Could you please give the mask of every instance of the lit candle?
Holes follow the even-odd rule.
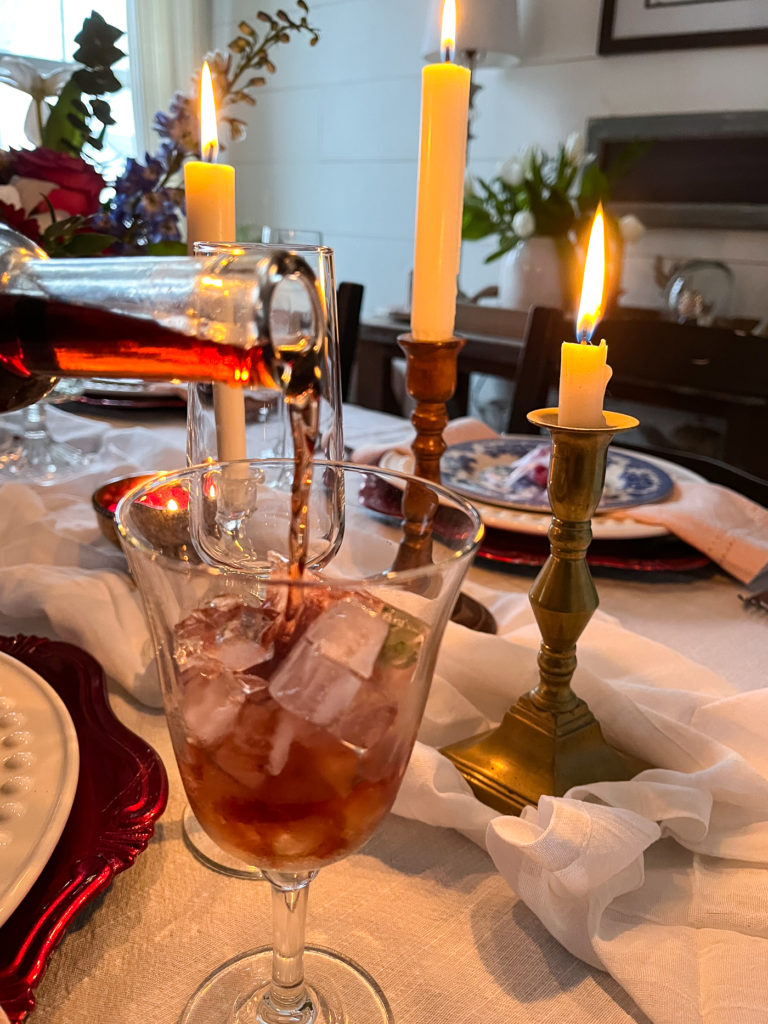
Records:
[[[603,407],[605,389],[612,372],[607,363],[607,346],[603,339],[597,347],[589,342],[602,313],[605,261],[604,222],[602,210],[599,206],[591,229],[584,274],[582,291],[577,320],[577,335],[579,343],[562,343],[558,417],[558,425],[574,427],[592,428],[605,426]]]
[[[233,166],[217,163],[218,139],[212,81],[209,67],[206,61],[202,69],[200,122],[201,128],[201,161],[189,161],[184,166],[188,250],[192,252],[194,241],[235,241],[235,175]],[[216,425],[218,457],[225,461],[246,458],[244,395],[241,388],[225,384],[214,384],[214,409]]]
[[[442,23],[441,48],[445,58],[443,62],[424,66],[422,73],[421,122],[411,323],[411,333],[415,340],[447,340],[453,336],[459,263],[465,170],[470,71],[453,63],[451,59],[455,44],[456,0],[445,0]]]

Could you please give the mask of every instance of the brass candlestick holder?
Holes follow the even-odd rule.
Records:
[[[398,343],[406,356],[406,388],[417,404],[410,418],[416,432],[411,448],[414,456],[414,475],[440,485],[440,459],[446,448],[443,433],[448,422],[447,403],[455,392],[457,380],[457,358],[465,339],[455,337],[439,341],[416,341],[410,333],[398,337]],[[406,487],[403,501],[404,535],[395,567],[400,568],[422,565],[431,558],[431,524],[437,509],[432,492],[415,482]],[[488,609],[462,592],[453,611],[452,620],[477,631],[496,633],[496,623]]]
[[[498,728],[446,747],[441,751],[458,767],[480,800],[504,813],[518,814],[526,804],[536,804],[542,794],[561,796],[574,785],[604,780],[628,779],[648,766],[609,746],[587,704],[573,693],[569,684],[576,666],[576,643],[600,602],[585,558],[592,536],[590,523],[603,491],[608,444],[616,433],[639,425],[633,417],[606,411],[606,427],[592,429],[558,426],[558,409],[542,409],[528,414],[529,421],[550,431],[553,445],[547,489],[554,518],[549,529],[550,555],[530,590],[530,602],[543,639],[538,653],[539,684],[508,710]]]

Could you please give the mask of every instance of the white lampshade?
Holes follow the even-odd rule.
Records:
[[[517,0],[456,0],[457,15],[456,38],[457,61],[466,53],[472,53],[474,67],[497,67],[515,65],[519,60],[519,40],[517,10]],[[440,35],[443,5],[443,0],[431,0],[426,29],[423,51],[427,60],[434,61],[440,59]]]

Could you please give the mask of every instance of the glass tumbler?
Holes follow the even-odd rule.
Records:
[[[323,1024],[392,1022],[391,1009],[378,984],[351,960],[323,947],[304,947],[308,887],[319,869],[358,850],[375,832],[392,805],[406,769],[425,704],[441,637],[484,528],[472,506],[443,488],[393,472],[332,462],[314,462],[304,503],[308,535],[306,571],[299,577],[291,568],[292,495],[287,463],[271,460],[194,467],[154,479],[123,499],[115,517],[133,577],[140,591],[156,649],[168,725],[185,790],[201,824],[218,844],[239,859],[261,865],[272,888],[273,943],[232,959],[202,982],[179,1019],[186,1024]],[[429,544],[427,564],[401,569],[403,549],[418,535]],[[411,512],[406,528],[397,511],[405,488],[424,512],[423,519]],[[168,523],[161,515],[169,488],[186,514]]]

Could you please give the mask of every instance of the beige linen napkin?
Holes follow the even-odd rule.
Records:
[[[76,477],[47,487],[12,482],[0,486],[0,619],[4,630],[28,632],[32,623],[38,633],[76,644],[96,658],[107,673],[142,703],[157,707],[162,703],[153,660],[152,649],[138,594],[128,575],[123,554],[101,536],[91,504],[91,493],[102,483],[121,476],[184,466],[183,433],[135,428],[119,430],[81,419],[77,425],[80,442],[107,438],[88,466]]]
[[[663,526],[690,545],[703,552],[726,571],[743,583],[750,582],[768,563],[768,510],[740,494],[719,485],[686,481],[675,484],[674,492],[666,501],[612,512],[611,517],[617,519],[631,519],[639,522]]]
[[[537,681],[535,657],[540,638],[526,598],[468,586],[469,592],[491,608],[500,626],[499,636],[488,637],[449,623],[418,743],[394,809],[397,813],[433,824],[452,826],[480,842],[486,822],[486,846],[501,874],[557,939],[577,957],[611,972],[655,1024],[763,1024],[768,1018],[768,758],[763,726],[768,717],[768,687],[741,694],[715,674],[667,648],[626,631],[604,614],[597,612],[581,639],[574,690],[589,702],[610,742],[658,767],[628,782],[582,786],[562,798],[545,797],[518,818],[499,815],[479,803],[457,771],[435,748],[474,734],[498,722],[507,706]]]
[[[706,555],[727,572],[746,584],[768,567],[768,510],[734,491],[714,484],[684,481],[676,483],[672,495],[664,501],[601,514],[601,518],[628,520],[661,526]],[[465,417],[448,423],[444,435],[447,445],[500,436],[476,419]],[[368,447],[353,453],[353,461],[375,463],[388,448]],[[405,455],[409,454],[409,446],[398,446],[395,450]]]

